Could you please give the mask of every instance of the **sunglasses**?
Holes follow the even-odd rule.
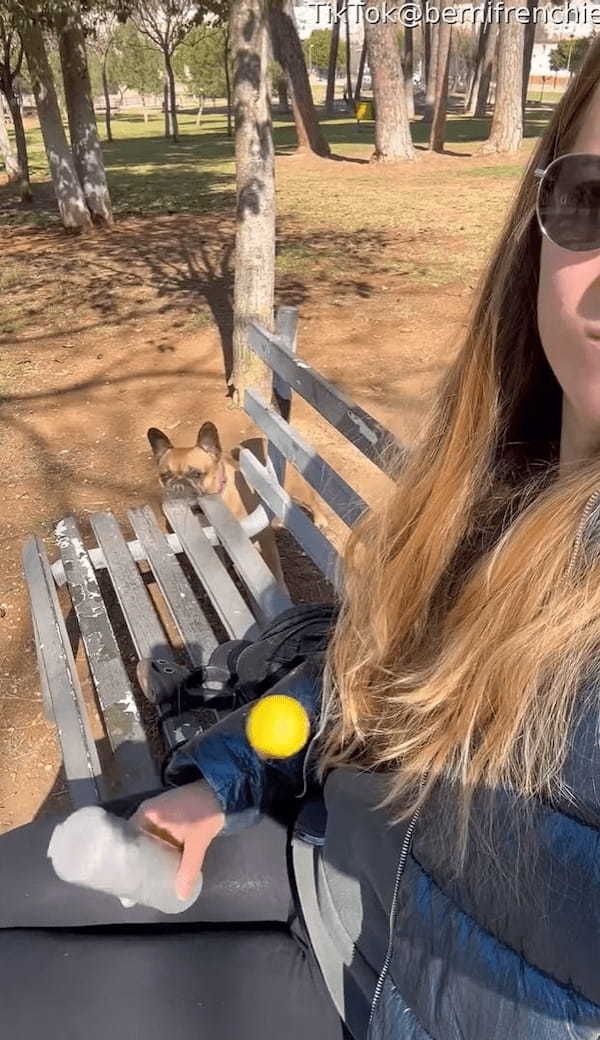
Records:
[[[571,251],[588,251],[600,249],[600,154],[584,153],[568,153],[554,159],[544,168],[536,168],[533,175],[539,179],[536,202],[537,219],[541,232],[556,245]]]

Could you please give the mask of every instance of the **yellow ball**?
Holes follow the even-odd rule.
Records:
[[[282,694],[273,694],[262,697],[254,704],[246,719],[246,733],[248,741],[258,754],[264,757],[283,758],[290,757],[298,752],[307,742],[310,731],[310,722],[306,710],[295,698]]]

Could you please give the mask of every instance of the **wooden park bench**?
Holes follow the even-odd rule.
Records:
[[[165,534],[148,505],[128,512],[134,539],[125,532],[111,513],[98,511],[89,518],[96,544],[86,546],[74,517],[65,517],[55,527],[59,557],[51,564],[39,536],[32,536],[23,547],[23,564],[30,597],[34,637],[46,718],[56,722],[70,799],[75,808],[160,788],[160,756],[148,738],[148,717],[152,717],[164,755],[199,729],[214,724],[224,713],[207,707],[164,718],[145,700],[135,681],[136,661],[149,657],[169,663],[179,661],[183,650],[190,666],[202,666],[220,641],[255,638],[264,623],[292,605],[287,590],[277,582],[252,540],[276,515],[329,582],[334,582],[338,557],[333,545],[283,488],[286,463],[291,463],[349,528],[367,506],[361,497],[289,423],[292,395],[295,391],[379,468],[390,433],[296,355],[297,311],[289,307],[278,310],[275,335],[255,324],[250,333],[251,348],[273,371],[271,402],[250,389],[245,393],[244,410],[267,437],[268,453],[265,466],[246,448],[240,449],[240,470],[262,503],[240,523],[216,494],[197,500],[204,520],[183,501],[165,501],[162,507],[172,532]],[[94,710],[105,735],[95,740],[89,711]],[[75,660],[80,643],[86,652]]]

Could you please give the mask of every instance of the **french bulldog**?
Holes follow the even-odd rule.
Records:
[[[194,445],[175,447],[169,437],[157,428],[148,428],[147,435],[157,464],[159,480],[166,494],[194,499],[198,496],[218,493],[227,507],[240,521],[260,504],[260,497],[249,487],[240,470],[239,457],[240,447],[247,447],[264,466],[266,454],[264,438],[249,438],[229,451],[223,450],[215,423],[207,421],[200,428]],[[255,539],[265,562],[283,588],[287,589],[275,536],[274,528],[282,526],[274,517],[270,524]],[[294,499],[312,518],[315,513],[306,504]]]

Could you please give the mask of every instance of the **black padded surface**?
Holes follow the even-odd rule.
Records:
[[[19,927],[73,927],[120,924],[134,928],[140,924],[160,923],[175,926],[191,922],[201,923],[222,922],[272,922],[287,923],[294,912],[286,859],[287,833],[285,826],[266,815],[254,826],[228,836],[217,836],[208,847],[203,866],[203,888],[196,902],[177,916],[141,906],[125,909],[116,897],[65,882],[58,878],[46,853],[53,829],[66,816],[55,814],[16,828],[0,836],[0,928]],[[143,798],[139,797],[105,804],[106,809],[128,817]]]
[[[156,932],[151,928],[125,930],[120,934],[82,930],[6,929],[0,932],[0,1035],[15,1040],[155,1040],[275,1040],[342,1040],[342,1024],[327,993],[318,968],[284,927],[195,926],[195,930]]]

